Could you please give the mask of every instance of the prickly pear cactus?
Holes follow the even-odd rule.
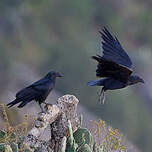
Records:
[[[6,137],[6,132],[5,132],[2,130],[0,130],[0,142],[4,141]]]
[[[30,150],[28,149],[23,148],[23,146],[24,148],[23,141],[22,137],[18,136],[17,138],[17,135],[13,132],[6,132],[2,130],[0,130],[0,152],[17,152],[21,151],[22,148],[22,152],[30,152]]]
[[[102,146],[97,144],[98,143],[94,143],[93,148],[93,152],[107,152],[104,147],[102,144]]]
[[[73,138],[73,133],[71,123],[72,122],[68,121],[68,134],[69,136],[67,140],[66,152],[76,152],[76,150],[78,146],[75,141],[74,136]]]
[[[59,152],[65,152],[66,150],[66,146],[67,138],[64,136],[61,142],[61,146],[59,150]]]
[[[16,143],[12,142],[11,145],[10,145],[13,152],[18,152],[18,145]]]
[[[68,129],[68,136],[69,134],[66,145],[66,150],[64,151],[63,149],[63,151],[59,150],[62,152],[92,152],[92,137],[89,131],[85,128],[78,128],[73,134],[71,123],[69,120]],[[64,146],[61,147],[63,148],[65,146],[65,142],[64,145]],[[62,143],[61,146],[62,145],[63,145]]]
[[[4,152],[5,150],[5,144],[0,144],[0,152]]]
[[[78,128],[74,133],[73,135],[76,143],[78,144],[78,148],[77,151],[80,152],[92,152],[92,146],[93,148],[92,143],[92,136],[88,129],[84,128]]]
[[[92,138],[91,133],[87,130],[89,129],[83,128],[78,128],[74,133],[73,135],[75,140],[79,147],[80,146],[83,144],[84,146],[85,144],[90,145],[92,144]]]
[[[87,144],[83,145],[82,145],[78,151],[79,152],[93,152],[89,145]]]

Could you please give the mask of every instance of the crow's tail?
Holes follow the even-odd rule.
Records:
[[[8,108],[9,108],[22,101],[20,99],[16,99],[11,102],[7,104]]]
[[[88,82],[87,85],[90,86],[103,86],[104,84],[104,79],[99,79],[101,80],[93,80]]]
[[[34,100],[35,96],[33,95],[32,97],[32,95],[28,97],[23,99],[22,100],[21,104],[19,104],[18,108],[22,108],[28,103],[33,100]]]
[[[26,104],[30,102],[30,100],[25,100],[27,101],[22,101],[21,104],[19,104],[18,108],[23,108]]]

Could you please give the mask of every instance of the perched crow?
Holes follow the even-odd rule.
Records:
[[[49,104],[45,102],[45,101],[47,97],[51,91],[55,86],[55,82],[57,77],[62,77],[62,75],[60,73],[52,71],[50,71],[46,76],[41,79],[37,81],[31,85],[19,91],[16,95],[16,99],[13,101],[7,104],[8,107],[11,107],[18,103],[20,103],[18,107],[18,108],[22,108],[23,107],[28,103],[33,100],[37,101],[39,104],[42,111],[43,111],[43,109],[41,105],[41,103]]]
[[[105,26],[102,30],[103,31],[99,31],[103,40],[102,42],[103,54],[102,56],[98,55],[96,56],[92,56],[92,58],[98,62],[96,73],[96,76],[99,77],[103,78],[103,79],[91,81],[89,82],[88,83],[89,86],[103,86],[100,95],[100,102],[102,101],[104,104],[105,96],[105,91],[109,90],[113,90],[123,88],[127,86],[135,84],[139,82],[140,82],[144,83],[143,79],[136,75],[131,75],[132,73],[132,69],[131,71],[132,64],[131,60],[125,51],[116,37],[113,37],[107,29]]]

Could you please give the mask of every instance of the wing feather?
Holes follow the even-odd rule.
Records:
[[[110,61],[109,61],[98,55],[96,56],[92,56],[92,58],[98,61],[97,69],[96,72],[96,76],[99,77],[112,77],[122,82],[127,83],[127,82],[129,79],[130,74],[131,76],[132,70],[127,68],[127,67],[114,63],[116,62]]]
[[[99,33],[100,33],[103,40],[102,42],[103,54],[103,58],[109,61],[111,61],[115,63],[126,67],[130,69],[131,69],[132,63],[131,59],[130,58],[121,45],[118,39],[116,38],[118,37],[113,37],[107,29],[105,26],[102,31],[99,31]]]

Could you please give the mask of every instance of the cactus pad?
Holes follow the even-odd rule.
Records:
[[[91,145],[92,141],[92,137],[90,132],[85,128],[78,128],[74,133],[73,135],[76,143],[79,145],[77,146],[81,146],[82,144],[86,144]]]

